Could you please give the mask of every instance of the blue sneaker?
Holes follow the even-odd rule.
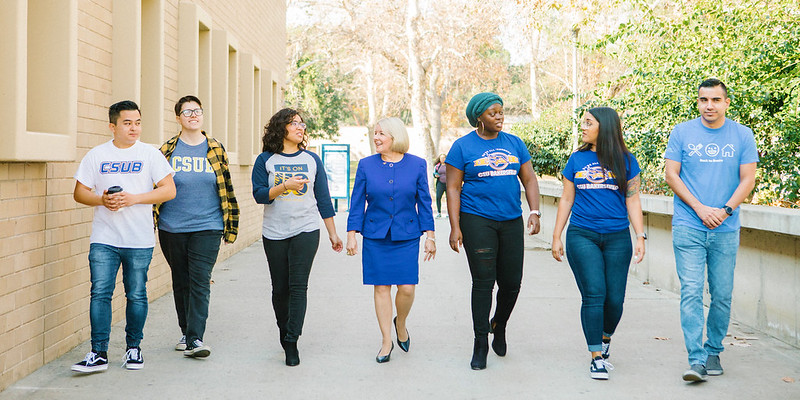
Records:
[[[706,370],[708,375],[714,376],[718,376],[723,374],[723,369],[721,365],[719,355],[709,355],[707,359],[706,366]]]
[[[599,356],[594,358],[591,362],[590,367],[590,375],[592,379],[603,380],[607,380],[609,377],[609,371],[614,369],[613,365]]]
[[[687,370],[683,374],[683,380],[689,382],[699,382],[706,381],[708,375],[705,366],[701,364],[694,364]]]

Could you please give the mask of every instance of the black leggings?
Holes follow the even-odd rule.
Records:
[[[471,302],[474,334],[476,338],[487,337],[490,330],[489,317],[492,304],[492,293],[496,282],[498,287],[497,302],[494,319],[498,325],[504,326],[508,320],[516,302],[520,289],[523,271],[524,231],[522,217],[507,221],[495,221],[472,214],[460,213],[460,222],[464,248],[466,252],[472,279],[472,287]]]
[[[313,261],[319,245],[320,231],[316,230],[311,232],[303,232],[293,237],[281,240],[271,240],[262,236],[263,246],[267,257],[272,285],[272,302],[281,338],[288,342],[296,342],[301,334],[307,305],[307,291],[309,276]]]
[[[446,190],[446,185],[447,184],[440,182],[437,177],[436,184],[436,199],[437,213],[441,215],[441,201],[442,197]]]

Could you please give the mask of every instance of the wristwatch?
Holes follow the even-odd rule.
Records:
[[[541,213],[539,210],[531,210],[529,214],[530,215],[538,215],[536,216],[541,217],[542,214]]]
[[[640,239],[640,237],[644,239],[645,240],[647,240],[647,236],[646,232],[642,232],[642,233],[636,235],[638,239],[639,237]]]
[[[731,216],[733,213],[733,209],[729,206],[725,205],[723,208],[727,215]]]

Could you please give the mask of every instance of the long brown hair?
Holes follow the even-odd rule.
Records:
[[[286,126],[292,122],[295,116],[300,116],[302,122],[303,118],[297,110],[289,108],[284,108],[272,116],[267,124],[264,128],[264,134],[262,138],[262,152],[278,153],[283,151],[283,142],[288,132]],[[304,134],[304,140],[297,146],[301,149],[306,149],[308,137]]]

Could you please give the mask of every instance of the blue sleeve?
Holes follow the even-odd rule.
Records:
[[[675,161],[682,162],[682,150],[681,152],[682,145],[680,136],[682,136],[678,124],[672,131],[669,137],[667,146],[665,151],[664,158]]]
[[[269,198],[269,192],[270,188],[269,181],[269,174],[266,168],[266,163],[273,153],[263,152],[257,158],[254,164],[251,176],[253,196],[257,204],[270,204],[274,201]]]
[[[322,219],[334,217],[335,213],[330,196],[327,177],[324,166],[320,158],[312,152],[308,152],[312,156],[316,163],[316,174],[314,182],[314,194],[319,212]]]
[[[363,166],[364,159],[361,159],[358,164],[355,177],[354,184],[351,196],[351,202],[347,225],[347,231],[352,231],[361,232],[363,225],[363,220],[365,212],[366,198],[366,194],[365,190],[366,184],[366,178]]]
[[[461,139],[457,139],[453,144],[446,157],[445,163],[450,165],[462,171],[465,169],[465,165],[461,142]]]
[[[427,164],[424,159],[420,159],[419,162],[417,182],[416,207],[419,216],[420,226],[422,231],[434,231],[435,229],[434,221],[432,211],[432,201],[428,184],[427,173]]]
[[[743,127],[744,129],[742,141],[743,148],[741,153],[740,164],[747,164],[755,162],[759,162],[759,158],[755,141],[754,134],[750,128]]]
[[[640,167],[636,158],[632,153],[628,153],[627,179],[630,180],[634,178],[639,175],[641,171]]]
[[[517,144],[519,161],[520,166],[527,162],[531,160],[531,156],[529,152],[527,147],[522,139],[513,135],[509,135],[514,138]]]
[[[574,157],[576,153],[572,153],[568,159],[568,160],[564,168],[561,172],[563,177],[571,182],[574,182],[574,163],[575,165]]]

